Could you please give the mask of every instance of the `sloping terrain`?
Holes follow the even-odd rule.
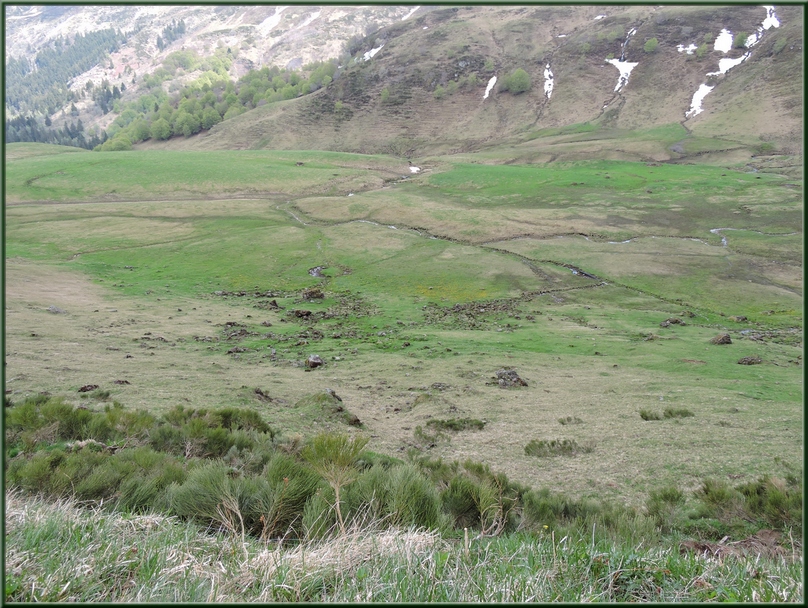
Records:
[[[761,7],[547,7],[459,7],[436,10],[387,27],[366,39],[364,52],[380,49],[367,61],[359,53],[351,67],[329,86],[305,98],[259,108],[219,125],[199,137],[145,145],[189,149],[272,148],[310,148],[407,155],[456,153],[533,137],[542,130],[584,123],[622,131],[682,123],[690,136],[726,141],[702,145],[698,152],[754,146],[769,141],[774,149],[793,154],[801,152],[802,7],[778,8],[779,26],[765,30],[759,42],[750,49],[715,50],[715,42],[721,31],[754,32],[764,20],[767,10]],[[529,73],[533,88],[522,94],[497,92],[498,85],[517,67]],[[615,91],[620,72],[604,60],[613,56],[636,64],[626,85]],[[685,119],[701,83],[716,87],[703,101],[704,111]],[[741,57],[749,51],[748,59],[720,76],[706,76],[718,68],[720,59]],[[611,147],[629,157],[643,158],[642,150],[623,143]],[[706,46],[702,57],[676,49],[695,43]],[[549,96],[545,93],[545,67],[550,66],[554,88]],[[659,43],[653,52],[645,52],[644,43],[654,37]],[[487,83],[495,76],[498,81],[488,98],[484,98]],[[681,157],[674,149],[663,152],[668,159]],[[438,86],[448,92],[436,99]]]

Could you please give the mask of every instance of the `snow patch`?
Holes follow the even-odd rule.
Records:
[[[628,62],[615,59],[607,59],[606,62],[616,67],[620,72],[620,76],[617,84],[614,90],[616,92],[622,89],[627,83],[631,72],[638,64],[638,62]]]
[[[781,25],[775,13],[775,6],[770,6],[764,5],[764,7],[767,11],[767,16],[762,23],[762,27],[766,30],[770,29],[772,27],[778,28]]]
[[[712,76],[725,74],[727,71],[745,61],[750,55],[750,53],[747,53],[742,56],[736,59],[726,58],[719,60],[719,72],[710,72],[705,75]]]
[[[279,24],[281,17],[281,13],[289,7],[287,6],[280,6],[276,8],[276,12],[258,25],[257,28],[261,33],[263,35],[267,35],[269,31],[270,31]]]
[[[550,98],[554,87],[554,79],[553,74],[550,68],[550,64],[548,63],[544,71],[544,75],[545,79],[544,88],[545,94],[548,99]]]
[[[384,47],[384,43],[383,42],[380,46],[370,50],[363,55],[363,61],[367,61],[371,59],[373,57]]]
[[[416,6],[406,15],[402,18],[402,21],[406,20],[414,14],[420,7],[421,6]]]
[[[558,37],[556,38],[565,38],[568,36],[565,34],[561,34],[556,36]]]
[[[496,83],[498,77],[494,76],[489,80],[489,81],[483,97],[484,100],[488,98],[490,92],[493,88]]]
[[[602,20],[600,19],[606,18],[606,15],[599,15],[595,17],[594,20]]]
[[[714,50],[719,51],[725,53],[729,52],[732,48],[733,42],[733,36],[730,30],[722,29],[719,35],[716,39],[714,45]]]
[[[684,45],[680,44],[677,47],[678,52],[686,52],[686,54],[691,55],[693,54],[696,49],[697,51],[697,47],[695,44],[691,44],[686,47]]]
[[[411,173],[414,174],[416,174],[420,172],[421,170],[419,167],[415,166],[410,166],[409,168]]]
[[[706,84],[702,84],[694,95],[690,110],[685,114],[686,118],[689,118],[697,115],[703,111],[701,104],[705,96],[714,89],[714,86],[710,86]]]
[[[297,29],[301,29],[306,27],[307,26],[320,16],[321,12],[321,11],[318,10],[313,14],[308,17],[305,21],[298,26],[297,25]]]
[[[757,31],[749,36],[745,42],[745,47],[749,48],[757,44],[763,36],[765,31],[773,27],[778,28],[780,23],[775,14],[773,6],[767,6],[763,7],[767,10],[767,16],[762,23],[757,29]]]

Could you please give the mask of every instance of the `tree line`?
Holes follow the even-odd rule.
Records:
[[[87,71],[104,59],[108,54],[117,50],[125,39],[123,33],[114,29],[107,29],[94,32],[76,34],[72,42],[60,37],[55,40],[51,46],[40,51],[33,60],[11,57],[6,64],[6,108],[10,113],[23,115],[30,114],[54,114],[72,99],[72,94],[67,84],[69,80]]]
[[[291,99],[311,93],[330,83],[338,74],[339,70],[336,59],[306,64],[300,72],[275,66],[252,70],[237,80],[230,79],[227,74],[233,59],[232,50],[222,48],[211,58],[201,58],[192,51],[178,51],[169,55],[157,71],[144,77],[141,82],[148,92],[129,102],[113,101],[113,110],[119,114],[107,130],[110,139],[101,146],[100,150],[127,150],[134,144],[150,139],[165,140],[175,136],[189,137],[221,122],[263,105]],[[186,72],[203,71],[195,80],[169,95],[162,86],[162,81],[174,78],[179,71]]]

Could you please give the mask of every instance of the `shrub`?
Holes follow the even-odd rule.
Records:
[[[574,424],[582,424],[583,420],[576,416],[567,416],[558,419],[558,422],[563,425]]]
[[[733,48],[745,48],[746,41],[749,37],[749,34],[744,32],[739,32],[734,36],[733,41]]]
[[[674,418],[678,418],[693,417],[696,415],[694,413],[686,408],[677,408],[669,407],[664,410],[663,414],[665,419]]]
[[[358,470],[355,465],[361,452],[370,439],[362,437],[356,437],[350,438],[346,436],[328,433],[322,433],[313,438],[302,451],[301,455],[312,467],[317,473],[321,475],[334,491],[335,497],[334,506],[340,526],[341,532],[345,534],[345,526],[340,507],[340,494],[342,488],[355,480],[358,475]]]
[[[101,151],[128,151],[132,150],[132,142],[125,134],[120,134],[115,137],[102,144],[100,148]]]
[[[388,511],[393,525],[432,528],[438,527],[440,511],[440,498],[434,485],[427,479],[412,465],[402,465],[393,469],[388,473],[389,477]]]
[[[776,40],[772,48],[772,52],[776,55],[780,53],[787,45],[788,41],[786,37],[781,37]]]
[[[661,489],[657,490],[651,492],[649,498],[646,502],[646,509],[648,514],[665,533],[670,532],[675,525],[677,512],[685,503],[685,497],[683,492],[679,489],[673,486],[668,486]]]
[[[706,43],[702,43],[704,44],[699,45],[695,52],[696,57],[699,59],[703,58],[704,56],[708,51],[708,44]]]
[[[654,37],[646,41],[643,48],[645,53],[651,53],[655,52],[659,44],[658,39]]]
[[[639,414],[642,419],[646,421],[656,421],[662,419],[662,415],[657,412],[655,412],[645,409],[641,409]]]
[[[445,95],[445,90],[443,86],[442,85],[438,85],[435,89],[433,93],[434,98],[437,99],[442,99]]]
[[[594,446],[587,444],[583,446],[579,446],[575,440],[567,439],[561,440],[531,440],[524,448],[525,454],[529,456],[544,457],[548,457],[560,455],[567,455],[571,456],[580,453],[588,453],[594,451]]]
[[[232,522],[227,513],[220,509],[220,505],[228,499],[232,499],[232,489],[229,476],[230,468],[220,462],[207,462],[189,472],[188,476],[182,484],[174,483],[167,488],[167,501],[172,514],[185,518],[198,520],[206,524],[217,522],[224,528],[229,528]]]
[[[265,538],[285,533],[292,528],[302,532],[302,518],[305,504],[315,493],[321,482],[317,475],[294,459],[283,454],[275,454],[266,466],[264,477],[269,491],[264,494],[256,505],[259,510],[257,517],[261,522],[261,536]]]
[[[236,429],[253,430],[265,433],[269,433],[274,437],[274,432],[268,424],[263,420],[258,412],[247,408],[241,408],[227,407],[216,411],[215,414],[220,418],[222,426],[232,431]]]
[[[530,77],[525,70],[521,68],[518,68],[504,79],[502,90],[507,90],[514,94],[519,94],[530,90],[532,85]]]
[[[333,507],[334,503],[334,498],[333,491],[329,488],[320,488],[306,503],[303,510],[302,523],[306,538],[309,539],[323,539],[330,535],[337,527],[337,522],[336,513]]]
[[[432,427],[438,430],[443,430],[456,432],[469,429],[477,430],[481,430],[485,427],[485,422],[475,419],[466,418],[458,419],[452,419],[443,420],[431,419],[426,423],[428,427]]]

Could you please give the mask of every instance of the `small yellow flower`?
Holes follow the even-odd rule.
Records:
[[[548,529],[548,525],[544,525],[543,527],[544,529]]]

